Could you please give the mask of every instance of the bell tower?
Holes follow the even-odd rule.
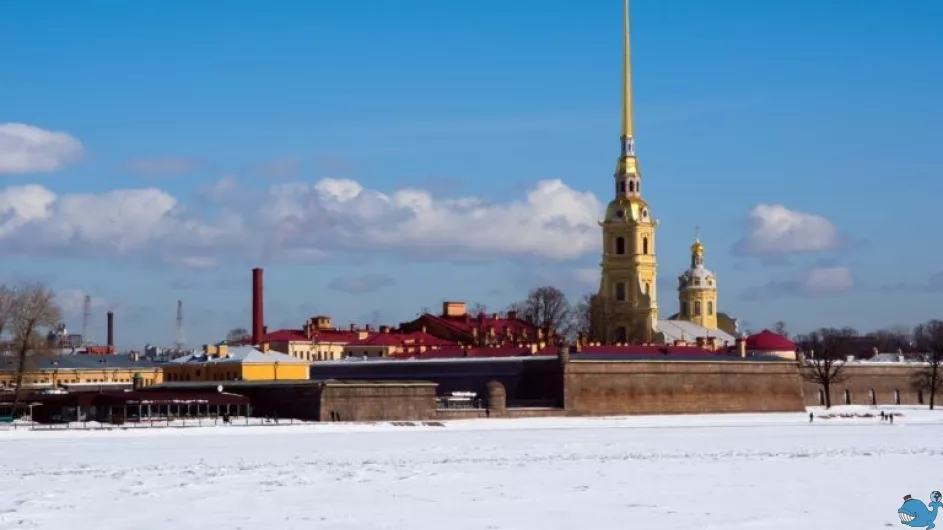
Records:
[[[678,318],[695,324],[709,330],[716,330],[718,326],[717,309],[717,299],[718,289],[716,275],[706,267],[704,262],[705,248],[701,242],[698,233],[691,247],[691,260],[690,267],[679,278],[679,309]]]
[[[603,251],[600,289],[594,303],[594,328],[599,336],[594,339],[606,343],[651,343],[656,336],[658,315],[656,282],[657,274],[655,247],[655,229],[658,225],[642,195],[642,177],[635,149],[632,97],[629,9],[629,1],[625,0],[624,12],[622,102],[622,120],[619,155],[614,175],[614,196],[607,208],[604,220],[600,221],[603,237]]]

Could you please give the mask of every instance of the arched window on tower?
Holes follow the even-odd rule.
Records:
[[[626,189],[626,182],[624,179],[619,181],[619,183],[618,187],[619,193],[625,193]]]
[[[647,237],[643,237],[642,244],[643,251],[642,253],[646,255],[649,253],[649,241]]]
[[[688,307],[688,303],[686,302],[681,302],[680,307],[680,316],[683,317],[687,317],[689,314]]]
[[[626,289],[625,283],[619,281],[616,285],[616,297],[617,301],[625,301],[626,297]]]
[[[635,190],[635,185],[634,181],[630,181],[629,184],[629,190],[630,192],[634,192]]]
[[[714,314],[714,309],[713,302],[708,300],[707,305],[707,313],[709,316]]]
[[[694,316],[701,316],[701,302],[699,301],[695,301],[694,304]]]
[[[625,246],[625,237],[617,237],[616,240],[616,254],[620,255],[624,255],[626,251]]]

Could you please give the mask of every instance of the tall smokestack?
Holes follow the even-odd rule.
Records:
[[[254,268],[252,272],[252,330],[251,332],[253,345],[260,345],[264,336],[263,278],[263,270],[260,268]]]
[[[111,311],[107,311],[107,346],[114,348],[114,313]]]

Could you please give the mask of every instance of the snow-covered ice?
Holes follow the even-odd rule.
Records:
[[[582,419],[485,420],[448,422],[441,426],[395,426],[388,424],[165,428],[104,431],[35,432],[24,430],[0,432],[0,529],[27,528],[87,530],[136,529],[399,529],[420,530],[697,528],[702,529],[791,529],[840,528],[875,529],[901,525],[897,512],[906,493],[926,502],[931,491],[943,489],[943,413],[898,408],[903,415],[891,425],[876,418],[836,418],[809,423],[805,414],[682,416]]]

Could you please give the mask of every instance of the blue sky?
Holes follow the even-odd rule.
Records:
[[[103,341],[104,310],[116,309],[119,347],[173,342],[176,299],[185,301],[187,341],[196,346],[249,323],[250,267],[265,267],[268,326],[299,325],[309,314],[328,313],[340,322],[399,322],[448,298],[480,302],[498,311],[540,283],[554,283],[576,298],[594,289],[592,272],[599,259],[599,235],[592,223],[611,196],[611,176],[618,151],[621,2],[370,0],[339,2],[63,1],[3,3],[0,17],[0,124],[26,124],[32,128],[0,131],[0,277],[42,279],[62,291],[70,328],[81,328],[80,292],[95,299],[91,338]],[[720,307],[756,330],[781,319],[795,332],[827,324],[867,329],[937,318],[943,257],[932,214],[941,191],[942,152],[935,144],[943,107],[940,102],[943,6],[934,0],[833,2],[634,0],[632,16],[637,144],[649,202],[661,224],[657,236],[662,314],[675,312],[674,288],[697,224],[720,282]],[[30,157],[16,156],[24,136],[31,142]],[[413,219],[409,212],[420,202],[428,213]]]

